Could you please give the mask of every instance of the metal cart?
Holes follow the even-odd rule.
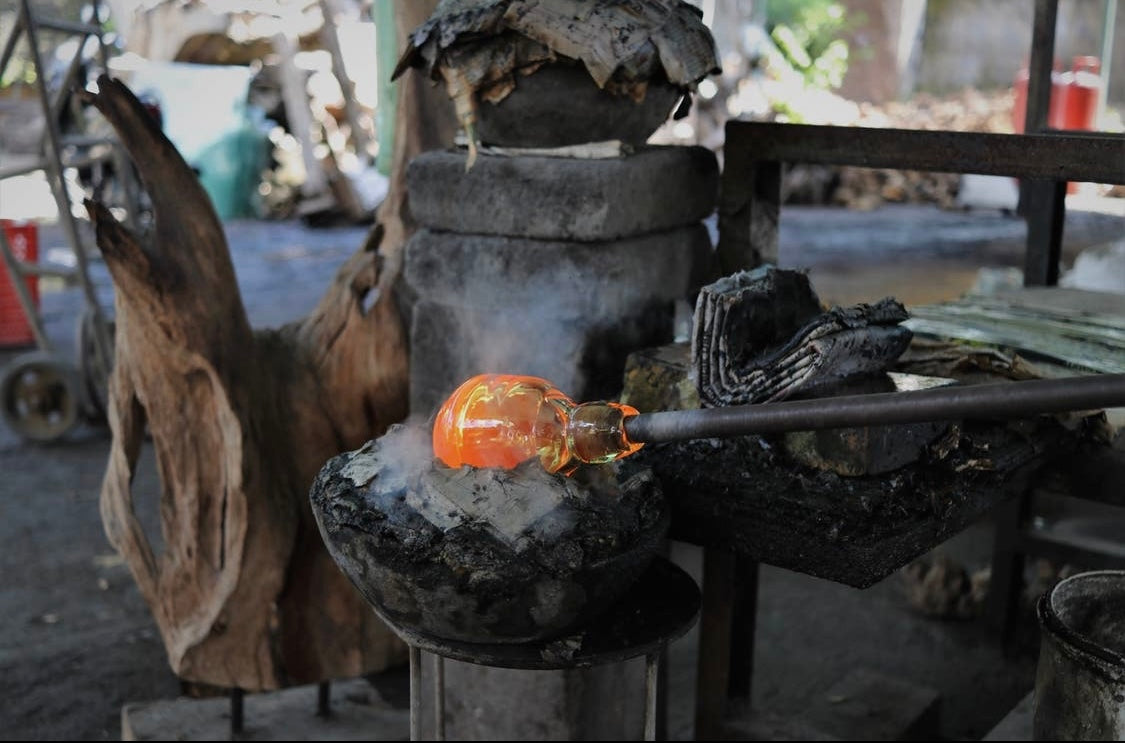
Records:
[[[114,160],[116,177],[123,178],[130,220],[136,217],[137,187],[123,151],[113,139],[81,135],[64,137],[58,121],[75,85],[81,82],[85,63],[84,51],[91,39],[96,39],[98,61],[102,70],[107,68],[108,54],[100,23],[102,10],[98,0],[90,2],[91,20],[88,24],[39,18],[30,0],[21,0],[16,24],[0,52],[0,76],[9,67],[21,36],[25,36],[36,73],[36,90],[45,123],[40,156],[0,166],[0,179],[44,170],[57,206],[60,223],[73,250],[76,262],[75,271],[55,269],[19,260],[7,235],[0,229],[0,254],[38,349],[15,357],[0,370],[0,415],[9,426],[27,440],[54,441],[68,432],[83,419],[99,420],[106,410],[106,387],[113,356],[112,324],[100,306],[91,280],[86,248],[81,242],[64,176],[66,168],[94,167]],[[47,338],[41,315],[26,285],[27,276],[58,275],[81,286],[85,307],[77,321],[77,339],[74,362],[64,358]],[[49,90],[47,69],[44,64],[42,31],[62,33],[78,40],[75,53],[55,91]]]

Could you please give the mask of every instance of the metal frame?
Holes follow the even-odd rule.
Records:
[[[0,54],[0,74],[5,70],[12,57],[21,34],[26,36],[37,75],[37,90],[44,117],[43,158],[34,165],[0,173],[0,178],[41,169],[45,170],[59,213],[59,218],[75,255],[79,278],[88,309],[93,315],[95,361],[102,368],[109,368],[112,357],[112,345],[107,322],[89,277],[89,259],[79,236],[76,219],[71,212],[70,199],[64,180],[64,169],[76,164],[62,162],[63,147],[71,142],[64,140],[59,128],[58,117],[69,88],[74,84],[86,40],[92,37],[98,41],[98,56],[103,69],[107,69],[108,55],[101,28],[97,23],[85,24],[38,17],[30,0],[20,0],[20,8],[15,25]],[[47,86],[40,33],[44,30],[53,30],[76,36],[81,39],[76,55],[69,66],[60,90],[53,97]],[[21,306],[33,327],[38,345],[45,351],[51,350],[35,309],[27,293],[16,290]],[[31,267],[25,267],[15,260],[7,240],[0,233],[0,248],[13,283],[20,283],[24,277],[36,273]],[[100,14],[101,0],[91,0],[96,22]],[[90,144],[89,138],[83,138],[82,144]]]
[[[801,163],[999,175],[1021,178],[1021,211],[1028,223],[1023,282],[1028,286],[1053,286],[1058,282],[1067,181],[1125,184],[1125,136],[1086,132],[1055,131],[1047,129],[1058,0],[1035,0],[1024,135],[821,126],[727,121],[719,212],[718,261],[724,275],[777,260],[782,163]],[[697,688],[696,739],[716,738],[720,733],[727,703],[750,704],[758,565],[742,556],[704,547],[705,575]],[[1014,622],[1024,553],[1032,548],[1021,534],[1029,512],[1025,496],[996,509],[997,531],[991,614],[1005,635]]]
[[[776,260],[781,198],[781,163],[806,163],[1010,176],[1030,180],[1036,185],[1064,191],[1067,180],[1125,184],[1125,136],[1099,133],[1050,132],[1024,135],[825,126],[729,121],[726,126],[725,158],[719,208],[719,261],[724,274]],[[1045,275],[1052,272],[1057,280],[1058,244],[1061,239],[1061,211],[1030,209],[1030,220],[1042,215],[1051,217],[1051,239],[1046,241],[1029,234],[1027,265],[1036,274],[1030,284],[1053,284]],[[1029,224],[1029,233],[1038,232],[1038,222]]]

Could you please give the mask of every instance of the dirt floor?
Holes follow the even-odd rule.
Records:
[[[2,740],[120,739],[120,709],[125,702],[174,698],[181,693],[180,681],[170,672],[152,619],[127,570],[106,542],[97,508],[109,437],[106,429],[84,426],[53,444],[28,444],[0,425],[0,731]],[[764,567],[758,619],[753,708],[794,719],[825,699],[832,685],[852,669],[864,668],[941,693],[941,724],[933,735],[952,740],[979,739],[1032,688],[1036,661],[1035,630],[1029,615],[1023,644],[1006,656],[982,619],[944,620],[921,617],[907,605],[902,576],[893,576],[864,592],[778,569]],[[782,264],[808,266],[823,300],[844,303],[895,295],[910,305],[959,295],[971,285],[981,266],[1010,267],[1022,264],[1022,222],[996,213],[949,213],[923,207],[901,207],[866,214],[813,208],[783,212]],[[337,266],[363,242],[364,228],[309,230],[294,222],[228,224],[227,229],[246,305],[255,326],[275,325],[301,315],[312,306]],[[671,738],[689,740],[694,632],[678,642],[673,651]],[[1069,212],[1067,262],[1081,248],[1125,236],[1125,220],[1119,215]],[[82,298],[73,288],[44,292],[43,307],[49,334],[63,353],[70,353]],[[966,531],[940,550],[971,570],[987,565],[992,542],[986,521]],[[149,527],[158,530],[155,508],[158,481],[151,465],[139,474],[133,491],[145,494],[139,505]],[[380,681],[389,698],[405,705],[406,674],[397,668]],[[43,229],[44,253],[63,244],[57,228]],[[101,266],[94,266],[103,301],[108,302],[111,291]],[[927,248],[924,236],[943,232],[960,236]],[[691,547],[679,551],[686,565],[698,560]],[[3,351],[0,365],[15,354]]]

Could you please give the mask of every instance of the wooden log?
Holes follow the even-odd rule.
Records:
[[[347,261],[310,317],[277,330],[253,332],[243,308],[222,227],[196,177],[123,84],[103,77],[92,101],[112,123],[137,164],[155,207],[154,237],[143,245],[100,204],[87,203],[116,291],[116,357],[108,418],[114,436],[100,504],[108,537],[127,562],[158,624],[173,671],[186,680],[253,691],[375,671],[405,658],[405,648],[381,624],[324,550],[308,505],[308,488],[318,470],[333,454],[356,448],[405,416],[407,403],[407,347],[388,274],[376,249],[385,231],[377,226],[364,248]],[[149,542],[137,517],[131,483],[147,427],[161,476],[162,551]]]
[[[156,619],[173,671],[186,680],[254,691],[373,672],[406,659],[406,649],[373,614],[325,551],[309,508],[308,489],[316,473],[330,456],[358,447],[407,415],[407,348],[394,291],[401,248],[412,228],[405,211],[404,165],[418,152],[452,143],[453,117],[434,107],[445,101],[421,92],[402,96],[390,199],[365,245],[342,266],[316,309],[305,319],[276,330],[252,331],[242,305],[222,227],[194,174],[124,86],[104,77],[92,101],[106,116],[136,163],[154,204],[156,233],[143,245],[99,204],[87,204],[116,289],[117,345],[108,419],[114,436],[101,499],[103,522],[111,543],[124,557]],[[146,537],[137,517],[131,485],[146,428],[152,439],[162,483],[161,519],[165,542],[160,553]],[[400,39],[437,3],[397,1]]]

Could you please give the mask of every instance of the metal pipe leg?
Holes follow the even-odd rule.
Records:
[[[410,741],[421,740],[420,717],[421,695],[420,691],[421,681],[421,650],[412,644],[409,648],[410,696]]]
[[[646,655],[644,724],[644,741],[656,741],[657,702],[659,687],[659,675],[661,664],[661,655],[659,651]]]
[[[243,705],[244,697],[244,693],[242,689],[233,687],[230,691],[230,726],[231,740],[235,739],[242,734],[244,727]]]
[[[327,718],[331,715],[330,702],[331,681],[323,681],[318,684],[317,717]]]
[[[435,741],[445,741],[445,704],[444,685],[445,681],[444,666],[444,657],[434,654],[434,685]]]

